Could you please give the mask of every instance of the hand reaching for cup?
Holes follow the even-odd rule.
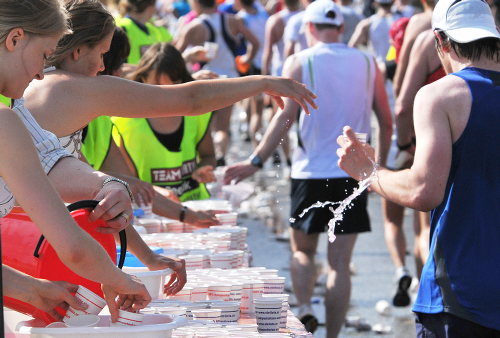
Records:
[[[151,302],[151,297],[146,288],[137,277],[129,275],[123,274],[125,277],[120,285],[102,285],[103,293],[111,315],[111,319],[114,324],[118,317],[118,310],[120,309],[135,312],[147,306]]]
[[[206,165],[201,167],[200,167],[195,170],[192,175],[193,179],[194,179],[200,183],[206,183],[215,182],[216,178],[214,174],[214,167],[210,165]]]

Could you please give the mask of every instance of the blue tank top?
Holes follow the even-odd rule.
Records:
[[[489,328],[500,330],[500,73],[476,68],[466,68],[452,75],[462,78],[469,86],[472,98],[472,105],[469,119],[463,133],[452,146],[452,163],[443,201],[431,214],[431,239],[430,254],[422,273],[417,301],[412,309],[417,312],[428,313],[447,312]]]

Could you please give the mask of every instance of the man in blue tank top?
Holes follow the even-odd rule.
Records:
[[[380,167],[377,180],[371,188],[383,196],[399,204],[421,210],[432,210],[431,223],[430,254],[423,271],[418,296],[413,308],[416,312],[417,337],[500,337],[500,201],[500,37],[488,4],[480,0],[440,0],[435,7],[432,22],[437,47],[443,66],[449,75],[421,89],[415,99],[414,120],[417,143],[414,164],[410,169],[392,172]],[[354,178],[361,178],[360,172],[371,172],[372,166],[367,155],[371,150],[357,142],[350,128],[344,128],[344,135],[338,138],[339,165]]]

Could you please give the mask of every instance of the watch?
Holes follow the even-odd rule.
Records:
[[[251,155],[249,159],[252,166],[256,167],[260,169],[263,168],[263,162],[262,158],[258,155]]]

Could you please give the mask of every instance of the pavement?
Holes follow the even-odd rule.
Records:
[[[361,332],[351,327],[342,329],[339,337],[385,337],[410,338],[415,337],[414,319],[410,306],[401,308],[389,307],[389,315],[381,315],[375,309],[376,303],[382,300],[391,303],[396,288],[394,269],[385,242],[383,231],[383,218],[381,210],[381,198],[374,193],[369,193],[369,209],[372,231],[359,235],[352,257],[352,293],[347,318],[361,320],[371,325],[382,324],[391,330],[381,335],[373,331]],[[241,210],[240,224],[249,227],[248,242],[253,255],[253,265],[279,269],[279,275],[287,278],[286,292],[293,294],[289,269],[290,249],[288,241],[276,241],[273,231],[281,223],[287,230],[289,213],[289,170],[273,166],[269,160],[262,170],[246,181],[254,185],[256,192],[250,199],[242,203]],[[243,113],[238,113],[236,109],[233,114],[232,135],[232,144],[226,158],[228,164],[247,158],[252,149],[250,143],[242,141],[241,131],[243,123],[237,120],[243,120]],[[315,289],[313,308],[321,325],[325,322],[324,299],[324,275]],[[316,260],[319,272],[323,269],[326,259],[327,235],[321,235]],[[408,243],[408,251],[413,247],[413,233],[411,212],[406,212],[404,224],[404,228]],[[415,273],[414,259],[412,255],[407,255],[406,262],[411,272]],[[314,336],[320,338],[326,337],[326,329],[320,325]],[[297,310],[292,306],[292,311]]]

